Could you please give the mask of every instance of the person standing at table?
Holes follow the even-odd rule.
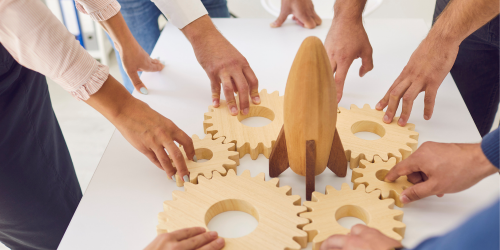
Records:
[[[194,149],[192,140],[170,120],[162,116],[140,100],[133,98],[127,90],[109,74],[108,68],[92,58],[40,0],[2,0],[0,7],[0,241],[11,249],[56,249],[82,196],[80,188],[66,144],[52,108],[45,76],[50,77],[79,100],[83,100],[110,120],[129,142],[172,179],[176,174],[189,182],[188,171],[183,157],[175,141],[183,146],[189,159],[194,159]],[[136,67],[144,71],[161,71],[164,66],[157,60],[151,59],[135,40],[128,29],[119,11],[121,6],[114,0],[78,0],[78,8],[97,20],[112,38],[121,54],[126,67]],[[216,29],[205,14],[187,23],[183,30],[189,39],[205,38],[204,33]],[[240,93],[247,93],[246,99],[240,103],[248,107],[248,90],[258,86],[240,86],[244,81],[237,81],[236,87]],[[216,72],[231,79],[231,70],[223,69]],[[183,15],[175,12],[171,18],[172,23]],[[208,41],[201,47],[213,45]],[[240,112],[245,113],[244,106]]]
[[[499,172],[500,135],[498,128],[485,136],[481,143],[471,144],[445,143],[426,142],[411,155],[391,169],[385,177],[385,181],[392,182],[401,176],[407,175],[409,181],[415,184],[402,192],[400,199],[405,204],[433,195],[440,197],[444,194],[455,193],[465,190],[487,177]],[[414,250],[427,250],[442,249],[465,250],[475,249],[488,250],[498,250],[500,246],[500,204],[498,198],[492,205],[472,217],[460,226],[444,235],[428,239],[419,244]],[[333,235],[323,242],[320,250],[384,250],[398,248],[402,248],[401,243],[384,235],[378,230],[362,225],[355,225],[349,235]]]
[[[383,121],[387,123],[391,123],[401,101],[403,110],[397,123],[402,126],[406,125],[415,99],[420,92],[425,92],[424,105],[424,119],[428,120],[432,117],[437,91],[445,77],[450,72],[463,98],[481,136],[486,135],[491,129],[499,103],[499,70],[500,66],[499,23],[499,0],[437,0],[434,15],[433,26],[426,37],[412,55],[408,63],[386,94],[376,106],[379,111],[387,107]],[[372,48],[362,22],[362,13],[367,0],[337,0],[334,7],[334,16],[325,44],[335,76],[338,94],[337,100],[340,101],[347,73],[353,61],[358,58],[362,58],[362,65],[358,72],[361,77],[373,69]],[[314,10],[311,0],[283,0],[280,18],[270,26],[279,27],[289,13],[300,26],[309,21],[308,29],[315,27],[307,17],[313,15]]]
[[[247,61],[236,48],[229,43],[215,27],[209,17],[229,17],[226,0],[118,0],[122,7],[121,11],[128,26],[141,47],[150,55],[160,35],[158,20],[159,15],[163,13],[169,21],[183,32],[193,47],[197,60],[206,72],[211,83],[212,93],[212,102],[214,107],[218,107],[220,102],[221,83],[228,105],[229,110],[232,115],[238,115],[238,110],[234,96],[235,91],[243,94],[240,96],[241,110],[244,115],[248,113],[248,92],[254,104],[260,104],[260,99],[258,89],[258,80]],[[131,94],[134,88],[142,94],[148,94],[147,88],[139,79],[138,71],[143,71],[133,63],[135,62],[119,57],[124,53],[115,47],[116,54],[125,86]],[[93,19],[99,20],[99,17]]]

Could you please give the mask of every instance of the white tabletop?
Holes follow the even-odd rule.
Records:
[[[144,156],[130,145],[117,130],[112,137],[107,148],[61,243],[59,249],[77,250],[82,249],[142,249],[156,236],[157,214],[163,210],[162,202],[171,199],[172,190],[182,190]],[[147,84],[150,94],[146,96],[135,93],[136,97],[148,103],[151,107],[172,120],[189,135],[196,134],[203,137],[203,116],[211,102],[210,83],[204,71],[197,62],[191,47],[182,33],[169,24],[165,28],[151,57],[160,57],[167,65],[161,73],[144,73],[141,78]],[[301,42],[308,36],[318,36],[324,41],[331,21],[325,20],[323,25],[313,30],[301,28],[289,22],[279,29],[271,29],[268,24],[273,20],[261,19],[222,19],[213,21],[231,43],[246,57],[259,79],[260,87],[283,94],[290,67]],[[339,105],[348,108],[352,103],[361,106],[367,102],[373,107],[393,82],[406,64],[411,54],[428,32],[423,20],[401,19],[367,19],[365,26],[374,50],[374,70],[361,79],[357,74],[361,60],[355,61],[349,72],[343,98]],[[428,237],[445,233],[499,197],[499,175],[492,175],[466,191],[456,194],[446,195],[442,198],[430,197],[404,207],[404,222],[407,226],[403,245],[413,247]],[[438,93],[433,118],[429,121],[423,120],[423,95],[418,96],[409,122],[416,123],[416,131],[420,132],[419,144],[427,141],[452,142],[479,142],[481,138],[451,77],[447,75]],[[249,168],[253,176],[264,171],[268,180],[268,160],[262,154],[255,162],[247,155],[240,160],[238,174]],[[350,169],[346,178],[338,178],[328,170],[316,178],[316,190],[324,193],[325,185],[331,185],[337,189],[345,182],[352,186]],[[293,193],[305,197],[305,177],[296,175],[289,169],[280,176],[280,185],[290,185]]]

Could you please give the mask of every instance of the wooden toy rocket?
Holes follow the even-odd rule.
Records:
[[[327,53],[320,39],[316,37],[308,37],[302,43],[296,55],[289,74],[285,91],[284,108],[284,124],[273,148],[269,163],[269,172],[271,177],[277,177],[289,167],[296,173],[306,177],[306,199],[310,200],[315,184],[315,176],[321,174],[327,167],[338,176],[345,177],[347,170],[347,161],[342,144],[336,130],[337,109],[336,90],[332,70]]]

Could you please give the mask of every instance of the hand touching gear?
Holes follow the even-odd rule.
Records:
[[[187,228],[168,233],[161,234],[156,237],[144,250],[209,250],[218,250],[224,247],[224,238],[218,238],[217,232],[206,232],[206,228],[197,227],[192,228]]]
[[[280,14],[276,21],[275,21],[269,25],[274,28],[283,26],[282,25],[290,14],[293,14],[293,20],[299,25],[306,28],[312,29],[317,26],[321,25],[322,21],[315,11],[314,6],[311,0],[281,0],[281,9]]]

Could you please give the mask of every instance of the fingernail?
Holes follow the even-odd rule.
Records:
[[[274,28],[275,27],[277,26],[276,22],[273,22],[269,25]]]
[[[402,126],[404,125],[404,122],[402,118],[399,118],[398,123],[401,127]]]
[[[196,156],[197,155],[193,156],[193,161],[195,162],[199,161],[198,160]]]
[[[213,102],[213,106],[216,107],[217,105],[217,101],[214,100]]]
[[[216,241],[217,244],[222,245],[224,242],[223,238],[218,238]]]
[[[148,93],[148,91],[145,87],[141,87],[140,90],[141,93],[145,95],[149,94]]]
[[[190,182],[188,175],[184,175],[183,178],[184,182]]]
[[[243,111],[243,115],[247,115],[249,111],[249,108],[245,108]]]
[[[389,118],[388,115],[384,115],[383,119],[385,122],[389,122]]]
[[[171,179],[174,181],[176,181],[175,176],[175,174],[171,176]]]
[[[260,104],[261,101],[259,96],[257,96],[253,98],[254,104]]]
[[[210,237],[214,238],[217,237],[217,232],[213,231],[210,231],[209,233]]]
[[[429,120],[429,116],[428,115],[424,115],[424,119],[427,120]]]
[[[376,109],[379,110],[380,110],[382,105],[381,104],[380,102],[376,104]]]
[[[238,111],[236,107],[232,107],[231,109],[231,113],[234,115],[235,115],[239,112]]]
[[[405,204],[409,203],[410,201],[410,199],[405,195],[401,195],[400,197],[400,201]]]

